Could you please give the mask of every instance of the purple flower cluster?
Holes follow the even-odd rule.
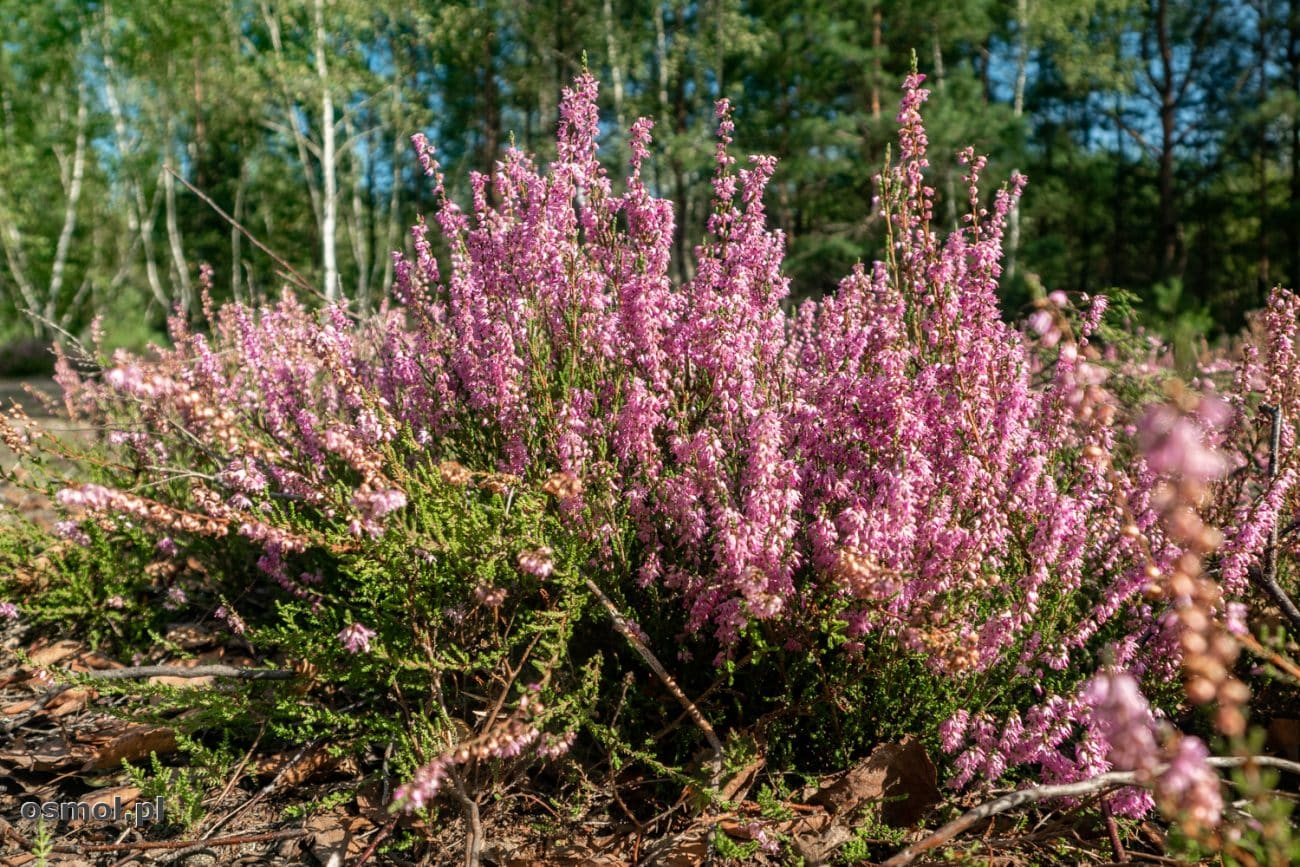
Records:
[[[344,649],[353,654],[368,653],[370,649],[370,640],[376,635],[375,631],[360,623],[352,623],[338,634],[337,638]]]

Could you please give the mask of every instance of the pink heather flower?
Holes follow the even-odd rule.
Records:
[[[964,152],[967,213],[953,232],[935,215],[922,75],[908,76],[900,104],[898,162],[883,171],[877,208],[892,221],[890,261],[856,267],[831,294],[786,314],[785,237],[770,228],[764,204],[775,161],[731,155],[736,129],[727,102],[718,103],[711,204],[690,281],[674,280],[673,255],[680,233],[670,201],[656,197],[640,174],[650,152],[650,121],[637,121],[628,136],[633,173],[619,196],[596,156],[599,117],[596,81],[585,74],[563,93],[556,159],[546,171],[516,149],[471,183],[471,209],[450,199],[432,145],[421,135],[411,139],[438,206],[436,218],[412,227],[410,256],[393,257],[395,306],[358,325],[336,306],[318,315],[290,296],[258,308],[228,305],[206,339],[172,317],[173,344],[148,362],[121,352],[100,381],[82,383],[63,358],[58,371],[72,408],[87,411],[131,404],[133,422],[115,447],[154,466],[178,428],[192,433],[211,456],[218,492],[195,487],[172,507],[198,511],[189,526],[154,520],[159,504],[97,485],[72,486],[57,495],[63,505],[149,525],[183,539],[235,529],[261,551],[257,567],[286,591],[320,605],[297,555],[346,531],[361,554],[407,500],[388,475],[396,431],[410,429],[419,444],[463,443],[462,434],[501,445],[465,483],[495,472],[558,479],[548,505],[608,564],[604,513],[624,508],[638,538],[634,581],[682,607],[678,658],[688,662],[695,647],[725,659],[753,620],[773,619],[790,646],[814,647],[812,600],[835,599],[856,649],[881,636],[918,653],[946,641],[932,665],[942,674],[1019,668],[1007,694],[1034,704],[1002,719],[958,713],[940,729],[944,748],[956,753],[955,785],[1033,765],[1050,782],[1078,779],[1116,763],[1134,763],[1147,742],[1150,712],[1128,675],[1102,674],[1083,695],[1045,695],[1034,673],[1083,666],[1097,657],[1101,635],[1114,642],[1117,665],[1145,677],[1173,677],[1180,656],[1161,631],[1162,609],[1142,597],[1148,556],[1167,571],[1181,552],[1157,517],[1157,473],[1213,478],[1227,465],[1219,450],[1241,420],[1210,403],[1191,415],[1157,410],[1129,431],[1116,421],[1104,371],[1086,341],[1099,325],[1105,300],[1075,297],[1085,317],[1074,342],[1065,340],[1050,309],[1035,312],[1023,330],[1007,326],[999,301],[1004,225],[1025,181],[1017,174],[991,195],[979,189],[984,158]],[[1239,376],[1296,419],[1298,298],[1278,292]],[[1271,500],[1241,504],[1239,563],[1249,564],[1275,515],[1290,514],[1294,492],[1279,483]],[[403,790],[418,805],[436,796],[459,752],[422,768]],[[1079,598],[1098,600],[1076,621],[1040,636],[1044,606]],[[271,493],[291,501],[322,537],[301,535],[256,501]],[[1144,439],[1151,473],[1077,456],[1127,453],[1126,435]],[[528,723],[481,747],[493,756],[533,739]],[[375,633],[357,623],[338,634],[350,652],[361,652]],[[522,552],[520,571],[548,578],[554,557]],[[483,585],[474,594],[480,605],[500,606],[507,590]],[[835,567],[846,549],[870,569],[846,574]],[[1137,363],[1153,373],[1163,365],[1155,337],[1150,358]],[[444,612],[453,624],[468,618],[465,603]],[[339,499],[339,464],[355,488]],[[1068,308],[1072,299],[1053,291],[1049,303]],[[170,534],[157,550],[176,556]]]
[[[1248,631],[1247,621],[1248,607],[1242,602],[1228,602],[1225,607],[1224,623],[1227,630],[1234,635],[1245,635]]]
[[[360,623],[354,623],[341,631],[337,637],[344,649],[353,654],[370,652],[370,640],[377,634],[373,631]]]
[[[246,624],[239,615],[224,605],[220,605],[215,609],[213,613],[216,618],[224,622],[235,635],[243,635],[246,631]]]
[[[554,569],[553,550],[547,546],[541,546],[536,548],[528,549],[520,552],[517,559],[518,566],[525,573],[544,579],[548,578],[552,573]]]
[[[536,749],[537,754],[543,758],[554,759],[566,754],[571,748],[576,738],[576,732],[570,731],[559,736],[544,734]]]
[[[942,723],[939,728],[940,739],[942,748],[949,753],[956,751],[964,740],[970,720],[969,710],[959,709],[952,717]]]
[[[106,607],[116,610],[124,609],[126,604],[124,598],[120,595],[114,595],[105,600]]]
[[[441,757],[419,769],[411,781],[397,787],[394,792],[395,802],[404,804],[406,812],[422,810],[436,798],[447,775],[447,768],[452,764],[448,759]]]
[[[1040,336],[1045,335],[1054,328],[1054,321],[1051,313],[1045,310],[1039,310],[1031,314],[1028,320],[1030,327]]]
[[[769,854],[777,854],[780,850],[780,841],[769,836],[764,825],[761,821],[755,820],[747,824],[746,830],[752,840],[758,843],[761,850]]]
[[[188,601],[187,593],[180,587],[174,585],[167,590],[166,598],[163,603],[163,608],[169,611],[180,610]]]
[[[1181,736],[1174,749],[1166,770],[1155,779],[1156,799],[1170,812],[1184,817],[1199,827],[1212,828],[1218,825],[1223,807],[1219,776],[1205,761],[1209,754],[1207,747],[1200,739],[1192,736]]]
[[[1225,457],[1206,442],[1205,431],[1193,417],[1183,415],[1169,405],[1157,405],[1149,408],[1138,426],[1139,442],[1148,463],[1154,472],[1171,477],[1187,477],[1195,481],[1206,482],[1220,477],[1227,468]]]
[[[386,489],[378,491],[363,491],[356,494],[352,499],[352,504],[361,513],[363,525],[367,525],[372,535],[378,535],[374,528],[385,516],[406,506],[407,500],[404,492],[396,489]]]
[[[72,520],[62,520],[55,523],[55,530],[58,535],[71,541],[80,546],[89,546],[91,543],[91,539],[81,526],[79,522]]]
[[[506,598],[507,593],[506,588],[486,586],[482,585],[475,588],[474,593],[476,600],[481,604],[490,608],[495,608],[500,606]]]
[[[168,536],[161,539],[156,543],[155,548],[161,555],[167,558],[174,558],[178,552],[178,547],[173,539]]]
[[[1106,756],[1113,767],[1122,770],[1140,770],[1152,768],[1159,758],[1154,733],[1154,718],[1136,680],[1128,672],[1103,671],[1095,675],[1083,691],[1083,700],[1093,708],[1092,723],[1107,748]]]
[[[17,606],[11,602],[0,602],[0,619],[16,620],[19,616],[19,612]]]

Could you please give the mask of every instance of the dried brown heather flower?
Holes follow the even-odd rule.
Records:
[[[441,480],[446,484],[458,487],[467,485],[472,481],[473,473],[465,466],[454,460],[444,460],[439,465],[438,469]]]
[[[553,473],[542,486],[544,492],[561,500],[576,496],[583,491],[582,481],[570,472],[565,471]]]
[[[898,573],[880,565],[873,556],[862,554],[854,550],[846,548],[840,551],[837,561],[832,571],[832,576],[846,588],[854,597],[881,599],[887,598],[898,591],[899,583]]]
[[[4,415],[0,414],[0,441],[17,456],[28,456],[31,452],[31,438],[28,434],[17,429]]]
[[[514,488],[518,487],[521,481],[519,477],[511,474],[503,473],[493,473],[485,478],[480,486],[485,489],[493,493],[504,495]]]

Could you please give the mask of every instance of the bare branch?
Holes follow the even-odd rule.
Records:
[[[943,826],[928,837],[904,849],[883,863],[882,867],[904,867],[924,852],[944,844],[982,820],[1023,805],[1062,798],[1092,794],[1116,788],[1143,784],[1136,772],[1127,771],[1106,773],[1093,778],[1066,784],[1041,786],[1018,790],[976,807],[955,820]],[[1277,769],[1300,775],[1300,763],[1268,756],[1210,757],[1206,764],[1219,769],[1237,768],[1248,764]],[[1154,770],[1153,776],[1162,773],[1168,766],[1159,766]]]
[[[688,698],[662,664],[636,634],[611,600],[589,577],[585,582],[587,587],[599,600],[610,615],[616,630],[628,641],[674,697],[680,703],[703,734],[714,754],[712,761],[712,778],[709,784],[716,788],[722,767],[723,747],[714,729],[695,704]]]

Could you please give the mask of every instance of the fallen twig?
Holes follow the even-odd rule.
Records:
[[[290,771],[294,769],[306,754],[317,747],[322,741],[314,740],[304,745],[288,760],[271,781],[260,789],[246,801],[237,807],[205,831],[202,840],[207,840],[221,828],[253,806],[273,791]]]
[[[352,867],[362,867],[374,853],[381,842],[386,839],[395,827],[399,817],[394,816],[380,829]]]
[[[723,746],[714,729],[698,708],[685,694],[653,653],[639,638],[611,600],[591,579],[587,577],[586,585],[605,607],[610,615],[617,631],[629,642],[664,685],[683,707],[697,727],[702,731],[712,751],[710,787],[717,788],[722,770]]]
[[[53,846],[53,851],[63,854],[80,855],[101,852],[120,852],[136,850],[172,850],[200,846],[204,848],[219,846],[229,846],[296,838],[304,836],[309,832],[303,829],[292,829],[279,831],[237,835],[200,841],[186,840],[158,841],[143,841],[115,844],[84,844],[74,845],[62,844]]]
[[[8,734],[25,724],[40,713],[51,700],[71,688],[71,685],[64,684],[54,687],[38,698],[32,706],[20,714],[0,725],[0,733]]]
[[[1109,789],[1141,784],[1137,772],[1109,772],[1087,780],[1065,784],[1041,786],[1018,790],[976,807],[955,820],[943,826],[926,838],[904,849],[883,863],[882,867],[901,867],[910,863],[922,853],[948,842],[980,821],[1022,805],[1048,800],[1091,794]],[[1206,764],[1221,769],[1238,767],[1249,764],[1275,768],[1300,775],[1300,763],[1267,756],[1232,757],[1209,757]],[[1168,766],[1159,766],[1153,773],[1157,775]]]
[[[81,672],[65,672],[66,676],[106,680],[116,680],[157,677],[161,676],[185,678],[216,677],[224,677],[248,680],[287,680],[298,676],[296,672],[289,670],[246,668],[220,664],[214,664],[187,668],[163,665],[142,666]]]

